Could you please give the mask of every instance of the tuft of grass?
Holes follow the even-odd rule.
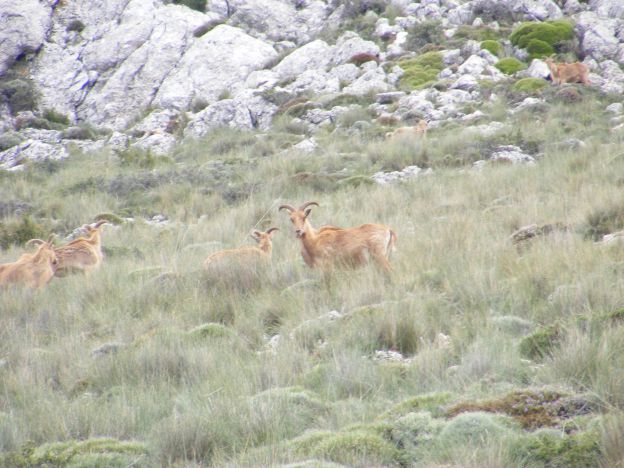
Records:
[[[530,94],[537,94],[541,92],[548,84],[545,80],[538,78],[523,78],[514,83],[512,89],[514,92]]]
[[[596,467],[600,458],[600,433],[595,429],[570,435],[558,431],[543,429],[514,441],[511,447],[512,457],[523,465],[530,464],[539,464],[539,466],[545,466],[561,468],[567,467],[582,468]]]
[[[506,57],[508,58],[503,58],[498,61],[495,65],[500,71],[507,75],[512,75],[521,70],[526,69],[526,64],[525,64],[517,59],[512,57]]]
[[[552,352],[559,342],[561,338],[561,333],[557,326],[547,326],[539,329],[530,335],[526,336],[520,343],[519,348],[520,353],[527,358],[532,359],[538,359],[543,358]]]
[[[583,229],[585,236],[594,240],[600,240],[604,235],[624,229],[624,204],[614,201],[610,201],[607,205],[594,209],[586,217]]]
[[[480,45],[482,50],[487,50],[496,56],[500,56],[503,52],[503,48],[501,44],[497,41],[492,39],[490,39],[482,41]]]
[[[0,247],[6,249],[13,245],[24,245],[28,240],[39,238],[47,238],[47,232],[43,225],[40,224],[33,220],[31,216],[27,215],[22,217],[19,221],[15,221],[8,223],[0,223]]]

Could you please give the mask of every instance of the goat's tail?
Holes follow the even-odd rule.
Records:
[[[386,256],[389,257],[390,253],[396,251],[396,249],[395,245],[397,240],[397,236],[395,232],[391,229],[389,229],[389,235],[388,242],[386,248]]]

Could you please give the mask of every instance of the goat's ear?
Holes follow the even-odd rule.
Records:
[[[252,230],[250,234],[252,238],[256,240],[257,241],[259,241],[261,237],[261,232],[255,229],[253,230]]]
[[[307,218],[311,212],[312,208],[310,207],[311,208],[306,208],[304,212],[305,217]]]

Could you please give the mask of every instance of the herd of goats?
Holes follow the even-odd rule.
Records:
[[[312,205],[318,206],[317,202],[309,201],[297,208],[288,204],[280,205],[279,210],[287,210],[297,237],[301,242],[301,253],[304,261],[309,267],[327,270],[339,265],[357,267],[372,261],[385,272],[390,272],[389,256],[396,242],[396,234],[388,226],[381,224],[366,224],[346,229],[333,226],[324,226],[317,230],[307,221]],[[54,246],[52,237],[47,241],[32,238],[25,246],[39,246],[34,253],[24,252],[17,261],[0,265],[0,286],[21,285],[36,289],[43,287],[55,276],[60,277],[73,272],[88,272],[96,268],[102,263],[103,255],[101,248],[101,230],[107,221],[99,221],[93,225],[82,226],[88,234],[59,247]],[[234,262],[245,264],[269,263],[272,255],[272,237],[278,229],[274,227],[262,232],[254,229],[251,233],[258,245],[219,251],[208,256],[204,263],[204,268],[210,270],[216,266]],[[577,83],[589,85],[589,68],[583,63],[556,63],[549,57],[546,62],[550,70],[552,84]],[[427,122],[421,119],[415,126],[399,128],[385,135],[388,140],[416,136],[426,139]]]
[[[385,272],[390,273],[389,255],[394,249],[397,236],[392,229],[382,224],[364,224],[358,227],[344,228],[327,225],[315,230],[308,219],[313,206],[319,206],[317,202],[309,201],[296,208],[288,204],[280,205],[279,210],[287,210],[296,235],[301,242],[301,252],[304,262],[310,267],[326,271],[338,266],[360,267],[372,261]],[[34,289],[38,289],[49,283],[54,276],[60,277],[77,272],[87,273],[100,266],[104,258],[101,246],[101,231],[107,220],[101,220],[93,225],[85,225],[86,236],[77,238],[62,246],[54,247],[52,235],[49,240],[33,239],[26,243],[26,247],[38,246],[34,253],[24,252],[17,261],[0,265],[0,286],[6,287],[11,285],[24,286]],[[256,265],[269,263],[272,255],[272,237],[279,228],[271,227],[265,233],[254,229],[250,234],[257,241],[257,246],[243,246],[236,249],[222,250],[211,254],[204,262],[204,268],[208,270],[231,263]]]

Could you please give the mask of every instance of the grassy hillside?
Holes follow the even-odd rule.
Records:
[[[105,263],[94,274],[55,279],[40,293],[11,289],[0,293],[0,465],[123,466],[186,465],[266,466],[308,460],[319,461],[289,466],[492,466],[614,466],[624,460],[624,251],[621,244],[597,244],[602,234],[624,228],[622,135],[608,132],[607,98],[583,89],[572,104],[548,88],[549,104],[510,114],[506,94],[484,107],[484,122],[501,119],[507,126],[491,138],[477,137],[455,121],[430,130],[427,142],[383,142],[384,128],[374,125],[357,135],[333,126],[316,135],[319,147],[313,155],[286,150],[303,137],[285,130],[264,134],[221,131],[202,141],[188,141],[164,159],[144,153],[73,155],[69,160],[0,175],[2,234],[9,245],[27,216],[33,232],[65,234],[103,212],[135,219],[104,230]],[[372,268],[324,276],[304,266],[290,223],[278,204],[318,200],[310,218],[313,225],[383,222],[399,235],[391,279]],[[271,267],[260,272],[234,268],[215,277],[201,271],[203,259],[212,251],[250,243],[249,230],[277,226]],[[499,144],[515,144],[538,157],[536,165],[489,164],[479,171],[471,167]],[[432,174],[392,185],[374,185],[368,177],[378,170],[398,170],[410,164],[433,168]],[[564,228],[515,246],[509,237],[519,226],[560,222]],[[0,261],[12,261],[24,250],[19,244],[0,252]],[[399,351],[404,360],[384,361],[376,351]],[[170,222],[157,227],[144,221],[162,213]],[[583,148],[570,147],[569,138],[584,140]]]

